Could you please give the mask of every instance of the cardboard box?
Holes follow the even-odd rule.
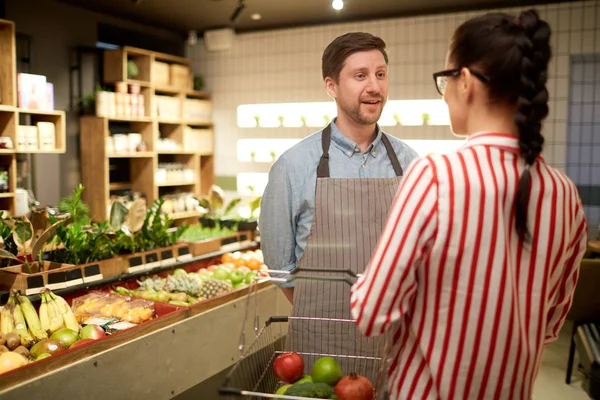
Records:
[[[183,117],[184,121],[199,123],[212,123],[212,103],[210,100],[186,99],[183,106]]]
[[[189,66],[182,65],[176,64],[172,64],[169,66],[170,70],[170,86],[179,89],[192,89],[191,72]]]
[[[170,71],[169,64],[162,62],[155,61],[153,65],[153,84],[160,87],[169,86],[170,84]]]
[[[55,140],[56,136],[56,131],[54,123],[45,121],[41,121],[37,123],[38,133],[38,139],[39,149],[43,151],[46,150],[56,150],[56,144]]]

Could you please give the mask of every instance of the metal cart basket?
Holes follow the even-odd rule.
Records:
[[[274,374],[273,363],[280,354],[291,351],[300,354],[304,361],[306,375],[310,375],[313,364],[321,357],[332,357],[340,366],[344,375],[354,373],[368,378],[374,386],[376,395],[374,399],[387,399],[387,391],[385,379],[385,370],[390,360],[386,359],[388,335],[365,339],[358,330],[355,320],[349,319],[315,318],[302,317],[272,316],[261,327],[255,317],[255,338],[246,349],[243,326],[240,348],[241,356],[237,363],[232,367],[219,391],[223,399],[235,399],[244,398],[255,399],[308,400],[316,397],[301,397],[274,393],[284,384]],[[331,270],[322,268],[304,269],[292,272],[282,271],[270,271],[270,275],[288,274],[287,278],[268,278],[274,280],[312,279],[330,281],[343,281],[351,285],[357,276],[350,271]],[[310,334],[312,352],[302,348],[301,344],[290,343],[286,336],[290,324],[301,324]],[[338,340],[344,340],[348,351],[343,354],[338,354],[330,351]],[[346,273],[351,276],[300,275],[301,271]],[[255,286],[251,286],[247,301],[247,305],[251,300]],[[248,317],[247,312],[244,326]]]

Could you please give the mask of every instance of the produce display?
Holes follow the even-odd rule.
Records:
[[[301,355],[295,352],[286,352],[277,356],[272,365],[274,374],[281,383],[275,394],[279,395],[294,396],[309,398],[344,400],[373,400],[375,396],[375,390],[370,380],[353,372],[345,376],[340,366],[332,357],[321,357],[312,365],[310,375],[304,375],[305,364]]]
[[[35,309],[28,297],[17,291],[11,291],[10,297],[0,312],[0,374],[4,373],[66,350],[70,348],[76,347],[105,335],[105,331],[101,327],[88,326],[81,328],[71,308],[63,298],[46,289],[41,294],[42,303],[40,304],[39,311]],[[101,336],[97,330],[101,331]]]
[[[244,252],[226,253],[221,257],[221,264],[213,265],[209,267],[200,269],[195,272],[188,272],[182,269],[177,269],[165,277],[155,275],[147,277],[137,281],[139,288],[131,290],[120,285],[114,289],[116,293],[127,296],[136,297],[148,300],[168,303],[180,306],[186,306],[218,296],[248,285],[253,281],[261,277],[267,276],[261,250]]]

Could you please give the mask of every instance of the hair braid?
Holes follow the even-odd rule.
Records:
[[[520,14],[517,18],[517,24],[521,28],[515,39],[517,45],[522,52],[521,67],[520,88],[518,92],[517,107],[515,115],[515,122],[519,130],[519,141],[520,153],[525,160],[527,167],[520,178],[517,192],[516,217],[516,227],[520,239],[526,241],[531,237],[527,225],[527,214],[531,181],[531,174],[529,168],[535,161],[542,150],[544,142],[541,132],[543,119],[548,115],[548,92],[546,87],[547,77],[547,66],[551,56],[551,51],[549,43],[550,27],[545,21],[539,19],[537,12],[533,10],[529,10]]]

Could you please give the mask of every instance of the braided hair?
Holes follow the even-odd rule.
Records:
[[[450,59],[459,67],[472,67],[491,78],[487,85],[492,101],[506,102],[515,106],[514,122],[518,128],[520,155],[524,160],[526,167],[519,180],[516,198],[515,222],[519,240],[528,241],[531,237],[527,224],[527,215],[531,183],[530,169],[543,149],[544,139],[541,133],[542,122],[548,114],[547,70],[551,55],[550,41],[551,31],[550,26],[540,18],[536,10],[530,9],[515,16],[503,13],[490,13],[471,19],[459,26],[454,35],[450,50]]]

